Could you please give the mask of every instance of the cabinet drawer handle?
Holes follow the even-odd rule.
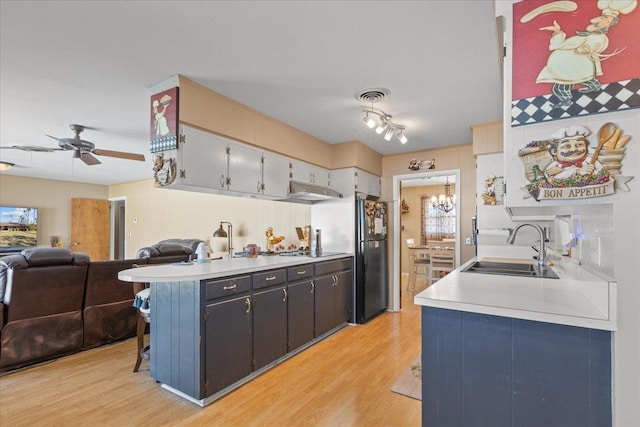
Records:
[[[246,313],[249,313],[251,310],[251,302],[250,298],[246,298],[245,302],[247,307]]]
[[[267,281],[272,281],[276,279],[278,277],[276,276],[271,276],[264,279]]]
[[[300,275],[306,274],[306,270],[301,270],[303,271],[298,271],[297,274]]]
[[[227,291],[228,290],[235,290],[237,286],[235,285],[237,284],[234,284],[230,286],[225,286],[224,285],[223,290]]]
[[[281,301],[286,302],[287,300],[287,298],[288,296],[286,288],[281,289],[283,290],[283,295],[284,293],[283,300]]]

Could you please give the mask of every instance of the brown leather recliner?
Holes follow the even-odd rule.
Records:
[[[191,259],[194,252],[190,246],[184,246],[178,243],[159,243],[149,247],[141,248],[138,252],[136,257],[139,259],[147,259],[149,264],[163,264],[177,262],[187,261]]]
[[[0,333],[0,369],[13,368],[80,351],[83,343],[83,328],[82,309],[85,283],[89,261],[87,254],[75,253],[63,248],[36,248],[22,251],[21,255],[11,255],[0,259],[0,294],[4,307],[4,324]]]
[[[132,268],[136,265],[147,264],[147,259],[129,259],[127,260],[93,261],[89,264],[85,291],[84,310],[84,332],[83,349],[92,348],[136,335],[137,311],[133,304],[134,293],[133,288],[133,283],[118,280],[118,272],[124,270]]]

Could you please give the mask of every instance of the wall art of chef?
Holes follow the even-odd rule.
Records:
[[[552,134],[548,140],[534,141],[519,150],[519,155],[525,166],[525,175],[529,183],[523,189],[527,194],[524,198],[533,197],[536,201],[554,199],[580,199],[611,195],[617,190],[630,191],[626,183],[633,178],[620,175],[622,161],[625,155],[626,145],[632,139],[613,123],[604,123],[596,135],[592,135],[589,129],[583,126],[572,126],[559,129]],[[597,141],[590,144],[590,140]]]
[[[640,11],[637,0],[600,0],[556,1],[524,0],[513,5],[513,45],[511,126],[515,126],[539,122],[640,107]]]
[[[150,96],[151,98],[150,137],[151,143],[150,153],[152,153],[176,149],[177,147],[178,123],[178,86]]]

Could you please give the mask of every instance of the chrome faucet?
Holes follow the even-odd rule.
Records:
[[[508,244],[514,244],[516,235],[519,229],[525,226],[529,226],[533,227],[537,229],[540,235],[540,248],[538,256],[538,260],[537,264],[541,267],[547,267],[548,263],[547,262],[546,247],[545,242],[546,238],[546,234],[542,227],[532,224],[528,223],[524,223],[519,225],[514,229],[510,231],[507,241]]]

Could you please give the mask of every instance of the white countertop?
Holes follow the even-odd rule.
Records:
[[[607,281],[569,261],[560,263],[551,267],[560,279],[548,279],[464,272],[460,270],[477,259],[473,259],[449,274],[415,296],[414,303],[418,305],[552,323],[612,331],[616,329],[616,283]]]
[[[200,280],[248,273],[275,268],[282,268],[304,264],[333,260],[351,256],[351,254],[345,253],[318,257],[300,256],[259,256],[255,258],[241,257],[237,258],[213,260],[209,262],[186,264],[179,263],[152,265],[143,265],[138,268],[123,270],[118,273],[118,279],[129,282],[159,282]]]

